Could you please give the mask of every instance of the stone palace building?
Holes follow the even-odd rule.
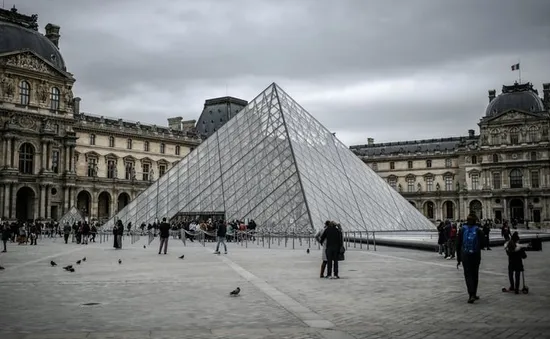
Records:
[[[543,98],[530,83],[516,83],[510,86],[502,86],[502,93],[497,96],[495,90],[489,90],[489,103],[479,123],[480,133],[470,130],[467,136],[423,140],[377,143],[370,139],[366,145],[350,146],[351,150],[431,220],[464,219],[471,210],[482,219],[525,221],[550,224],[550,159],[549,155],[550,101],[550,83],[543,84]]]
[[[104,220],[126,205],[132,199],[200,143],[202,139],[195,132],[195,121],[184,121],[180,118],[169,119],[169,128],[81,113],[79,107],[81,99],[73,96],[72,87],[76,79],[68,71],[58,47],[60,35],[60,27],[49,23],[45,28],[45,35],[39,34],[36,15],[28,16],[20,14],[14,9],[0,11],[0,220],[54,220],[58,219],[74,205],[90,220]]]

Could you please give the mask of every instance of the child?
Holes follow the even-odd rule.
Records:
[[[505,244],[505,249],[508,256],[508,271],[510,286],[508,290],[509,291],[515,290],[515,294],[519,294],[519,290],[521,273],[524,271],[523,263],[523,259],[527,257],[524,247],[520,246],[519,241],[519,236],[518,232],[514,232],[512,236],[510,241]],[[514,274],[515,276],[515,285],[514,282]]]

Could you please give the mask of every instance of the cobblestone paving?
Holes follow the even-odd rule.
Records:
[[[341,263],[340,280],[319,279],[320,253],[316,246],[306,255],[306,243],[292,245],[276,242],[268,249],[250,242],[247,247],[229,243],[228,261],[212,254],[213,244],[207,243],[205,248],[195,242],[185,247],[179,241],[171,240],[168,255],[157,255],[157,240],[144,250],[145,239],[120,251],[112,250],[109,243],[84,246],[62,244],[60,240],[43,239],[38,246],[8,246],[8,253],[0,254],[0,264],[7,269],[0,271],[0,339],[57,338],[321,338],[347,339],[354,338],[515,338],[550,338],[550,272],[548,252],[529,252],[525,262],[527,283],[531,289],[528,295],[503,294],[500,289],[507,284],[506,257],[502,249],[484,252],[480,276],[480,301],[473,305],[467,304],[462,269],[456,270],[456,261],[446,261],[435,253],[380,247],[375,251],[350,247],[345,261]],[[237,286],[242,288],[241,296],[232,299],[227,293]],[[66,272],[60,267],[70,263],[74,265],[76,273]],[[76,265],[75,261],[84,257],[88,259],[80,265]],[[59,267],[49,267],[50,260],[56,261]],[[185,253],[184,261],[176,258]]]

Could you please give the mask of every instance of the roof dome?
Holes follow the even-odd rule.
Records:
[[[530,83],[520,84],[516,83],[511,86],[503,86],[502,93],[495,98],[491,100],[486,110],[486,116],[494,116],[511,109],[520,110],[530,112],[539,112],[544,111],[544,106],[542,101],[538,94],[537,90],[532,87],[534,86]]]
[[[13,8],[11,11],[1,10],[0,17],[0,54],[24,50],[29,50],[34,52],[46,60],[50,62],[56,67],[62,71],[66,71],[65,63],[59,50],[51,40],[37,31],[36,16],[28,16],[20,14]],[[58,28],[58,26],[48,25]]]

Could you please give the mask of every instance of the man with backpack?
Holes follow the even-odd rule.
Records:
[[[467,222],[460,230],[457,237],[457,268],[462,262],[463,266],[465,280],[469,296],[468,303],[472,304],[480,298],[477,294],[479,275],[479,269],[481,258],[481,249],[484,245],[484,234],[477,224],[477,217],[471,213],[467,218]]]

